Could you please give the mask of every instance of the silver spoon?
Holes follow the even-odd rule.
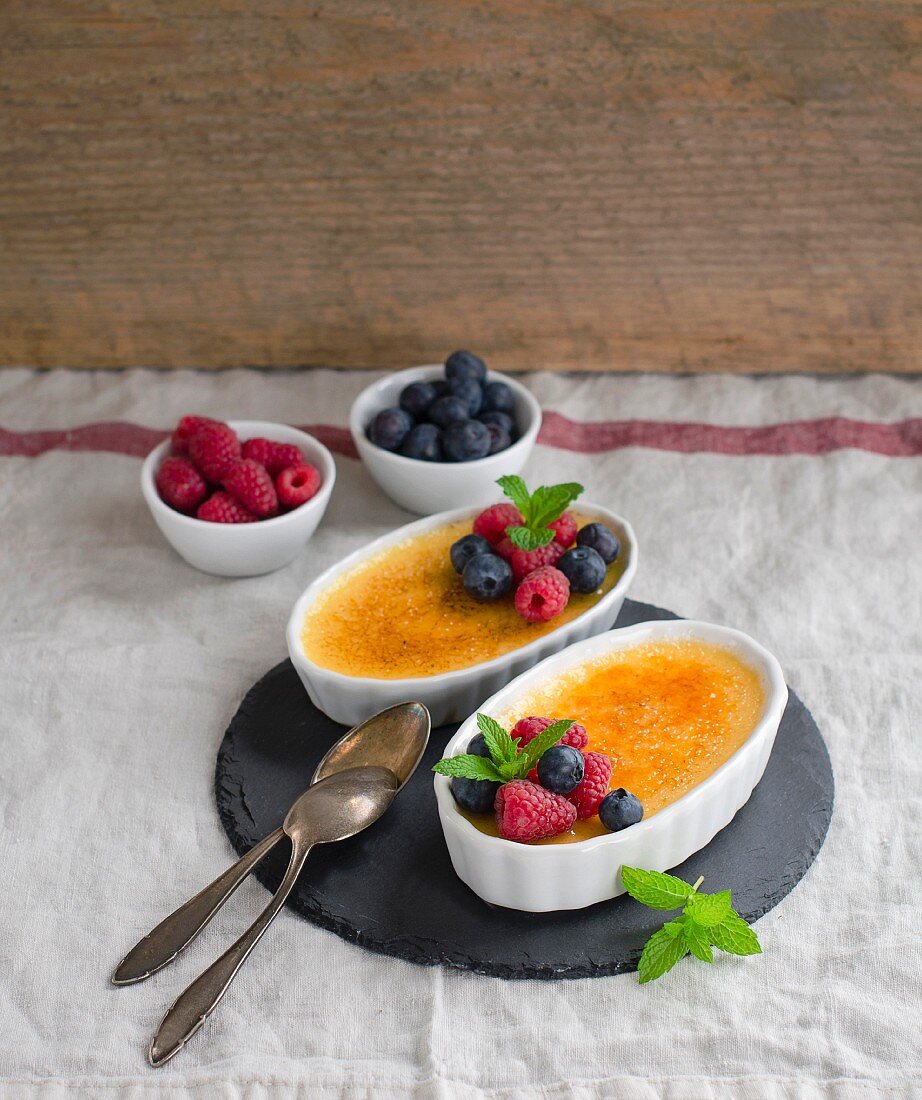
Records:
[[[206,925],[268,853],[286,834],[279,828],[262,840],[211,883],[167,917],[137,943],[116,968],[111,980],[116,985],[132,984],[144,980],[173,961]],[[399,791],[411,777],[426,747],[430,730],[430,716],[425,706],[417,702],[407,702],[390,707],[374,715],[348,732],[328,750],[315,769],[311,784],[348,768],[375,765],[387,768],[397,776]]]
[[[302,869],[309,853],[316,844],[336,842],[354,835],[376,821],[390,805],[398,789],[398,777],[387,768],[365,766],[335,773],[308,788],[289,809],[282,827],[292,844],[290,863],[278,890],[268,905],[247,931],[179,996],[162,1020],[149,1050],[149,1062],[156,1067],[171,1059],[199,1029],[217,1006],[238,971],[284,904]]]

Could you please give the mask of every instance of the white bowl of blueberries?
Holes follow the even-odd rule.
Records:
[[[357,449],[371,476],[391,499],[407,510],[422,515],[492,502],[496,496],[496,479],[503,474],[518,474],[530,456],[541,424],[541,409],[531,392],[512,377],[488,370],[483,360],[467,350],[451,353],[443,365],[420,366],[392,374],[361,391],[350,412],[350,429]]]

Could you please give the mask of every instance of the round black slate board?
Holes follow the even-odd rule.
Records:
[[[288,904],[309,920],[371,950],[428,965],[442,965],[508,978],[572,978],[609,975],[635,969],[642,946],[663,918],[625,896],[583,910],[546,914],[528,914],[487,905],[453,873],[438,820],[430,771],[457,725],[435,729],[420,769],[379,823],[353,839],[314,850]],[[832,813],[834,785],[828,753],[814,719],[792,692],[764,778],[731,824],[674,872],[689,881],[705,875],[705,889],[732,889],[735,908],[750,922],[780,902],[804,875],[822,845]],[[308,784],[318,759],[345,730],[312,706],[289,660],[269,671],[247,694],[226,732],[218,754],[215,789],[221,822],[239,855],[280,824],[290,804]],[[264,886],[275,891],[288,861],[288,845],[281,842],[256,872]],[[615,626],[678,616],[650,605],[627,600]]]

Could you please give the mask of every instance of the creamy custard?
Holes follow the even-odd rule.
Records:
[[[516,699],[514,710],[496,716],[509,729],[518,718],[532,714],[581,721],[589,736],[589,749],[608,754],[614,763],[611,788],[624,788],[641,799],[645,820],[687,793],[727,761],[751,734],[763,713],[765,694],[758,673],[730,651],[713,645],[691,640],[649,643],[609,653]],[[607,834],[598,817],[576,822],[573,831],[540,843],[570,842]],[[493,815],[464,815],[481,830],[497,836]]]
[[[604,593],[611,590],[623,571],[623,554],[608,568],[603,586],[593,594],[572,594],[565,610],[547,623],[528,623],[515,610],[512,593],[493,603],[478,603],[466,593],[449,560],[449,546],[472,529],[469,518],[408,538],[355,565],[322,592],[306,613],[300,637],[306,658],[323,668],[350,676],[389,679],[425,677],[477,665],[515,650],[569,622],[597,603]],[[592,518],[576,514],[581,526]]]

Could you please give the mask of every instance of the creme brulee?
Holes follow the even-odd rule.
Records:
[[[622,556],[608,567],[604,583],[596,593],[571,595],[566,609],[547,623],[529,623],[517,614],[511,595],[491,603],[478,603],[466,593],[449,560],[450,545],[471,530],[469,518],[406,539],[355,565],[324,590],[306,612],[300,638],[306,657],[322,668],[350,676],[389,679],[426,677],[483,663],[523,646],[569,622],[594,605],[615,584],[625,568]],[[581,526],[591,517],[577,516]]]
[[[496,717],[508,728],[526,714],[573,719],[585,725],[589,738],[589,749],[607,754],[613,761],[612,789],[623,788],[640,798],[646,819],[686,794],[728,760],[751,734],[762,714],[765,696],[758,673],[729,651],[714,645],[689,640],[648,643],[612,652],[517,698],[513,709]],[[571,842],[608,834],[598,817],[576,822],[572,831],[538,843]],[[497,836],[493,815],[464,815],[481,830]]]

